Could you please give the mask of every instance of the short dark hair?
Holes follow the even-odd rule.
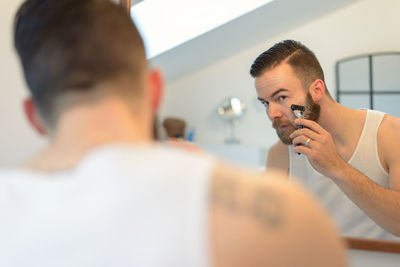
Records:
[[[16,13],[14,24],[14,35],[15,47],[20,57],[26,81],[33,98],[43,118],[50,124],[55,120],[53,116],[55,101],[60,95],[73,91],[88,91],[99,83],[111,80],[128,74],[134,81],[146,68],[146,60],[143,42],[138,31],[130,17],[123,9],[107,0],[26,0]]]
[[[324,74],[319,62],[314,53],[299,41],[291,40],[285,40],[275,44],[269,49],[258,56],[251,66],[250,75],[254,78],[261,76],[264,72],[273,68],[284,62],[288,63],[293,69],[302,83],[304,89],[307,89],[314,80],[321,79],[325,84]],[[330,96],[328,91],[325,92]]]

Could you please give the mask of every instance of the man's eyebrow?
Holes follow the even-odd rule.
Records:
[[[272,98],[276,95],[281,92],[288,92],[288,90],[283,88],[282,88],[278,90],[272,94],[271,98]],[[258,100],[262,102],[268,102],[267,100],[260,97],[257,97]]]
[[[284,91],[288,92],[288,90],[283,88],[282,88],[278,90],[271,95],[271,99],[272,98],[276,95],[281,92],[286,92]]]

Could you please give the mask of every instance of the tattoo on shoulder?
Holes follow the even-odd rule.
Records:
[[[230,179],[217,179],[219,180],[215,182],[215,187],[213,192],[212,201],[217,204],[221,205],[225,208],[232,212],[234,212],[238,211],[237,194],[237,186],[235,182]]]
[[[214,204],[224,208],[229,212],[233,214],[251,216],[264,226],[271,228],[279,228],[284,222],[284,207],[282,199],[275,193],[265,188],[256,188],[250,192],[246,200],[239,200],[239,193],[240,195],[239,184],[233,179],[217,179],[214,185],[215,186],[213,191],[212,200]]]
[[[252,203],[251,202],[252,212],[253,216],[257,218],[261,222],[265,225],[276,228],[282,225],[283,219],[283,206],[278,196],[270,192],[265,189],[260,189],[254,193]]]

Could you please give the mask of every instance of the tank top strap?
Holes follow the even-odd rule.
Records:
[[[377,134],[381,123],[384,117],[385,113],[373,110],[367,110],[367,113],[365,121],[363,130],[360,137],[356,148],[351,158],[348,162],[351,165],[355,168],[363,170],[365,174],[380,185],[387,186],[387,179],[388,175],[381,164],[379,157],[378,150]],[[367,166],[365,166],[365,162],[369,162]]]
[[[365,123],[364,130],[365,131],[369,133],[375,133],[375,137],[377,136],[377,132],[380,125],[382,121],[385,114],[385,113],[379,111],[371,110],[367,110],[367,115]]]

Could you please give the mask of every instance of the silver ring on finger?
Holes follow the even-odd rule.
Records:
[[[306,147],[309,147],[309,144],[311,140],[309,137],[304,144]]]

